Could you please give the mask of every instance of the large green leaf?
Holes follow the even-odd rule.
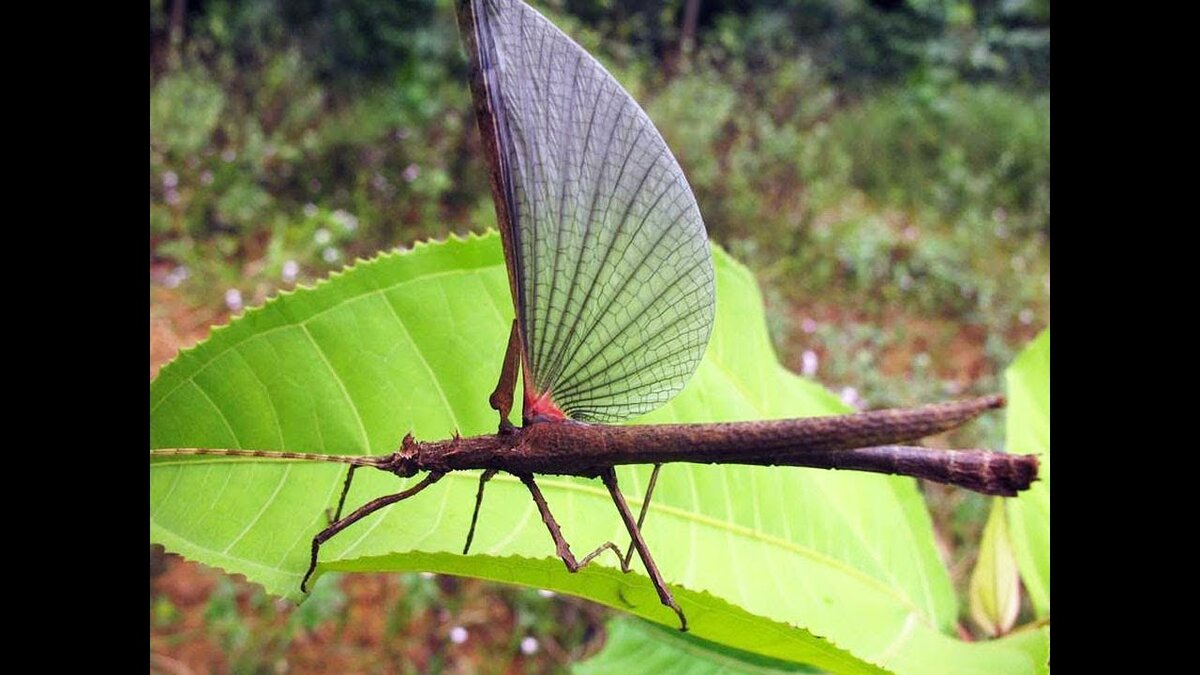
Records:
[[[1030,489],[1008,503],[1009,529],[1020,571],[1038,617],[1047,617],[1050,611],[1050,333],[1048,328],[1040,334],[1018,357],[1006,372],[1008,395],[1007,443],[1009,452],[1039,455],[1040,463],[1039,479]]]
[[[313,289],[290,293],[247,313],[165,367],[151,387],[151,447],[228,447],[377,455],[393,451],[409,430],[420,440],[493,432],[497,418],[486,402],[498,374],[512,313],[498,237],[490,235],[427,245],[362,263]],[[913,480],[872,475],[782,468],[669,465],[662,473],[644,532],[696,635],[731,647],[842,672],[870,671],[872,663],[902,671],[1028,672],[1042,670],[1046,662],[1007,641],[972,646],[949,637],[957,612],[951,584],[935,552],[930,521]],[[476,475],[452,474],[419,496],[356,524],[323,547],[320,570],[422,570],[480,577],[573,593],[672,627],[676,620],[642,574],[621,575],[606,557],[577,575],[567,574],[525,489],[514,479],[501,475],[490,484],[471,556],[459,556],[473,504]],[[271,592],[297,599],[311,541],[337,497],[345,469],[339,465],[181,457],[151,463],[151,539],[190,558],[245,575]],[[716,250],[718,309],[712,342],[695,377],[676,399],[640,422],[740,420],[843,412],[844,406],[825,390],[782,369],[770,348],[757,287],[748,271]],[[624,531],[603,487],[593,481],[549,477],[539,482],[565,534],[581,554],[604,540],[625,541]],[[413,482],[365,470],[357,476],[348,504],[399,491]],[[637,509],[649,468],[621,469],[621,485]]]
[[[603,649],[591,658],[574,666],[571,671],[577,675],[631,672],[655,673],[659,675],[721,675],[737,673],[753,673],[763,675],[774,675],[779,673],[820,672],[806,665],[766,658],[752,653],[726,648],[681,632],[644,621],[619,617],[609,620],[606,626],[606,640]]]
[[[811,672],[811,667],[773,659],[716,644],[644,621],[620,617],[608,621],[606,642],[602,650],[588,660],[574,666],[572,672],[579,674],[625,672],[650,672],[666,675],[676,674],[689,675],[700,673],[715,675],[742,673],[757,675],[794,672]],[[1015,633],[1001,641],[1002,649],[1025,652],[1029,660],[1029,665],[1048,662],[1048,627],[1036,627]],[[938,663],[939,654],[932,653],[925,659],[935,673],[965,669],[955,668],[953,662]],[[982,659],[978,666],[984,672]]]

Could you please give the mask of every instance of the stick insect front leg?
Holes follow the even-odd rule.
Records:
[[[315,536],[312,542],[310,564],[301,582],[301,591],[307,593],[307,585],[308,581],[316,569],[319,549],[322,544],[346,528],[365,517],[385,507],[415,495],[439,480],[443,477],[445,473],[433,472],[426,475],[418,484],[404,491],[372,500],[344,518],[335,521]],[[347,491],[350,481],[348,475],[346,486]]]
[[[610,468],[600,475],[609,490],[644,564],[649,572],[662,603],[675,611],[680,620],[682,632],[687,630],[686,618],[674,599],[658,571],[624,499],[617,487],[615,471]],[[530,491],[542,517],[556,545],[556,552],[570,572],[574,573],[591,562],[605,550],[610,550],[617,556],[622,572],[628,573],[630,569],[625,559],[614,543],[606,542],[580,560],[576,560],[532,475],[517,475]]]
[[[329,510],[325,511],[328,517],[328,525],[340,520],[346,498],[350,489],[354,474],[356,470],[360,466],[353,464],[349,466],[347,474],[337,507],[332,516],[329,516]]]

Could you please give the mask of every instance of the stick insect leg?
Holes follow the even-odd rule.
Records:
[[[328,522],[329,525],[340,519],[344,504],[349,491],[355,470],[360,467],[358,465],[350,465],[346,477],[336,510]]]
[[[639,532],[643,525],[644,521],[648,511],[648,507],[655,487],[658,475],[662,465],[660,464],[655,464],[652,471],[648,486],[643,499],[642,506],[637,521],[637,525]],[[623,559],[624,563],[624,567],[628,567],[635,547],[632,539]]]
[[[623,496],[618,487],[616,475],[612,467],[600,474],[623,520],[643,563],[653,582],[662,604],[674,610],[681,623],[680,631],[687,632],[687,623],[684,614],[676,602],[654,562],[646,544]]]
[[[603,551],[610,550],[616,555],[624,573],[629,571],[621,557],[620,550],[611,542],[606,542],[579,561],[577,561],[562,533],[532,475],[517,475],[530,491],[542,517],[556,545],[556,553],[563,561],[568,570],[573,573],[587,565]]]
[[[486,483],[497,473],[497,469],[488,469],[481,474],[473,513],[470,528],[468,533],[463,551],[463,555],[467,555],[469,551],[473,538],[481,506]]]
[[[325,542],[346,528],[365,517],[387,506],[413,496],[444,477],[443,473],[434,472],[427,475],[416,485],[399,493],[378,498],[369,502],[344,518],[335,521],[315,536],[312,542],[310,564],[306,573],[301,582],[301,592],[307,592],[307,583],[317,567],[319,547]]]

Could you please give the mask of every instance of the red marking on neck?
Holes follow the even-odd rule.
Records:
[[[542,419],[559,420],[566,420],[566,416],[551,398],[551,392],[547,392],[539,396],[535,394],[531,396],[527,391],[525,398],[523,415],[524,419],[529,420],[541,417]]]

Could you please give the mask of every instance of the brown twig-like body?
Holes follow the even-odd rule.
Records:
[[[155,451],[155,454],[206,454],[303,460],[335,461],[378,468],[407,478],[423,471],[443,473],[460,470],[502,471],[516,475],[545,474],[596,477],[614,466],[637,464],[665,464],[677,462],[802,467],[851,470],[910,476],[965,488],[988,495],[1012,496],[1027,488],[1037,476],[1038,461],[1035,455],[1017,455],[981,450],[941,450],[900,445],[960,426],[984,411],[1004,405],[1002,396],[988,396],[965,401],[837,416],[749,422],[618,426],[561,421],[539,422],[497,434],[423,442],[406,437],[400,449],[391,455],[372,458],[244,451],[189,449]]]
[[[393,470],[404,476],[421,471],[496,470],[517,474],[549,474],[597,477],[610,467],[629,464],[712,463],[845,469],[912,476],[967,488],[985,494],[1011,496],[1026,488],[1036,477],[1038,462],[1035,456],[1022,456],[978,450],[939,450],[899,445],[956,427],[985,411],[1003,405],[1003,397],[991,396],[959,402],[829,417],[726,423],[620,426],[582,424],[573,421],[535,423],[508,433],[430,442],[406,441],[402,449],[392,456]]]

